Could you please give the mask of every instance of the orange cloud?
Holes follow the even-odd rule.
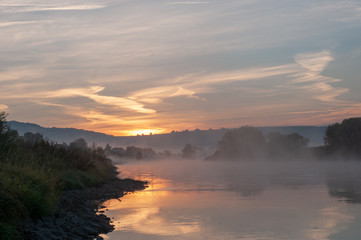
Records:
[[[8,110],[8,106],[3,104],[0,104],[0,112],[3,111],[4,111]]]
[[[79,96],[88,98],[98,103],[105,105],[109,105],[124,109],[128,109],[136,112],[149,114],[157,112],[154,110],[145,108],[143,104],[129,98],[109,96],[100,95],[99,92],[103,91],[105,87],[97,86],[91,86],[93,87],[85,88],[63,89],[55,91],[51,91],[38,94],[44,98],[48,99],[53,98],[60,98],[75,97]]]
[[[23,79],[29,80],[39,78],[43,76],[45,74],[43,70],[33,69],[29,69],[16,68],[9,70],[0,72],[0,82],[3,81],[11,81]]]

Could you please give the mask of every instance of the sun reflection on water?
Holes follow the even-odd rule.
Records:
[[[170,187],[166,179],[159,178],[149,175],[138,175],[138,179],[149,181],[148,189],[127,195],[120,199],[113,199],[106,202],[104,204],[108,210],[112,212],[113,223],[112,223],[117,231],[133,231],[146,234],[164,236],[173,236],[199,232],[200,228],[199,222],[193,219],[178,217],[176,221],[170,222],[165,218],[161,216],[161,209],[173,208],[182,206],[185,202],[180,199],[185,199],[178,194],[176,196],[169,191]]]

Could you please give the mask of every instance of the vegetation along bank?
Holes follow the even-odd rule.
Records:
[[[69,144],[59,144],[47,141],[39,134],[27,133],[22,136],[18,136],[17,131],[11,130],[6,121],[6,114],[2,112],[0,116],[0,240],[43,239],[93,239],[100,233],[112,231],[108,218],[103,215],[95,215],[99,203],[103,200],[120,197],[126,192],[144,188],[146,183],[138,181],[117,179],[115,169],[101,147],[94,146],[88,147],[86,142],[82,139],[78,139]]]

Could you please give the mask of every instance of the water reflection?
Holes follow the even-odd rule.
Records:
[[[168,162],[153,162],[118,166],[121,170],[121,177],[130,177],[150,181],[148,189],[128,195],[119,200],[111,200],[105,203],[108,209],[107,215],[112,217],[116,230],[108,235],[108,239],[168,239],[172,240],[187,239],[197,240],[234,239],[250,240],[273,239],[312,239],[316,240],[337,239],[357,239],[352,237],[361,236],[361,231],[354,226],[361,215],[361,205],[351,205],[344,201],[339,201],[340,197],[345,198],[345,196],[335,194],[333,189],[341,189],[339,185],[334,188],[335,184],[341,184],[343,189],[357,190],[356,185],[351,189],[347,188],[343,185],[344,181],[338,181],[334,182],[330,176],[343,176],[342,180],[348,179],[339,166],[324,165],[323,163],[274,163],[267,165],[259,163],[225,163],[182,162],[170,161]]]
[[[334,172],[329,176],[327,180],[327,184],[329,191],[330,196],[335,197],[350,203],[361,204],[361,170],[359,166],[353,166],[355,167],[350,166],[346,171],[342,171]]]

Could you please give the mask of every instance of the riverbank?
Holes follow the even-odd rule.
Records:
[[[114,229],[111,223],[111,219],[102,213],[104,207],[100,205],[106,200],[123,197],[127,192],[133,192],[137,190],[143,190],[146,186],[147,182],[140,181],[129,179],[119,179],[115,178],[99,186],[88,188],[84,190],[72,190],[63,192],[61,199],[59,210],[52,216],[43,217],[38,219],[27,219],[23,221],[23,235],[25,240],[59,240],[70,239],[68,240],[103,239],[98,235],[110,232]]]
[[[99,233],[111,230],[108,219],[104,216],[96,216],[95,211],[98,207],[98,203],[103,199],[121,196],[124,192],[144,188],[144,184],[129,180],[116,180],[115,168],[107,157],[103,148],[94,144],[90,148],[84,139],[76,139],[72,142],[59,144],[49,141],[40,134],[36,133],[25,133],[23,137],[10,128],[6,121],[7,114],[0,112],[0,240],[47,239],[86,239]]]

